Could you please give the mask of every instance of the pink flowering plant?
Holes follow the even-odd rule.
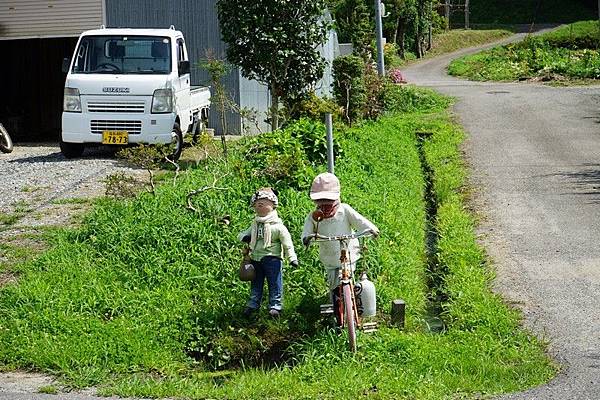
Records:
[[[399,84],[402,83],[406,83],[403,76],[402,72],[398,68],[394,68],[389,71],[388,75],[390,79],[393,83]]]

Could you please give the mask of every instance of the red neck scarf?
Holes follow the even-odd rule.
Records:
[[[337,211],[338,207],[340,203],[339,200],[338,200],[331,204],[323,204],[318,206],[317,208],[322,214],[322,218],[325,219],[333,217]]]

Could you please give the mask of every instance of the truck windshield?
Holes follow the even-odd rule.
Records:
[[[76,53],[72,73],[136,74],[169,74],[171,70],[171,50],[170,39],[166,37],[144,36],[87,36],[82,38]]]

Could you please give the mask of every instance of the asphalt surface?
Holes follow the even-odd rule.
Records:
[[[600,208],[600,86],[559,88],[529,83],[476,83],[450,77],[445,72],[450,60],[476,50],[470,49],[417,64],[403,71],[407,82],[421,86],[427,86],[458,99],[453,110],[469,135],[464,148],[471,171],[471,182],[477,191],[474,202],[483,217],[478,232],[497,269],[496,288],[507,300],[523,310],[524,324],[538,336],[549,341],[549,352],[561,366],[560,374],[548,384],[525,392],[506,395],[502,399],[600,399],[600,224],[598,219]]]

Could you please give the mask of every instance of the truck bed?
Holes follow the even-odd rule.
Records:
[[[190,100],[191,108],[192,112],[196,112],[204,108],[210,107],[210,99],[211,95],[209,87],[201,86],[190,86]]]

